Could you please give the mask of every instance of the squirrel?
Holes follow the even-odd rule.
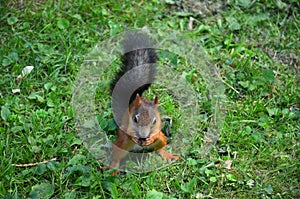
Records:
[[[167,144],[167,139],[165,135],[162,131],[162,123],[159,111],[158,110],[158,97],[156,96],[154,100],[150,100],[142,96],[143,92],[149,88],[154,80],[156,69],[156,63],[158,60],[158,56],[154,48],[151,47],[152,43],[151,39],[144,33],[138,32],[134,32],[126,35],[126,36],[123,42],[123,47],[125,52],[122,56],[121,61],[122,61],[121,68],[111,85],[111,89],[115,88],[118,81],[126,74],[128,78],[124,78],[121,86],[124,86],[121,92],[125,92],[129,99],[129,102],[122,102],[127,109],[120,111],[123,113],[121,118],[116,140],[113,144],[112,150],[112,159],[109,167],[103,167],[104,171],[113,168],[118,168],[122,159],[126,157],[130,150],[134,148],[135,145],[155,151],[165,159],[168,161],[177,160],[181,158],[177,155],[171,154],[165,151],[164,148]],[[133,80],[139,85],[126,87],[126,85],[132,85]],[[117,99],[120,101],[124,100],[124,97],[118,95]],[[111,173],[112,176],[117,174],[119,170],[116,170]],[[137,88],[133,88],[127,89],[130,87],[139,87]],[[135,70],[138,72],[129,73]],[[130,90],[134,89],[133,92]]]

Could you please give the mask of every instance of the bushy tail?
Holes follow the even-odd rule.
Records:
[[[130,104],[134,100],[136,95],[138,94],[141,96],[144,91],[148,89],[151,84],[154,80],[156,71],[155,66],[156,61],[157,63],[158,57],[154,48],[154,42],[144,33],[136,31],[126,33],[123,43],[124,53],[122,57],[122,65],[121,69],[115,77],[114,81],[111,85],[111,89],[113,89],[119,80],[128,72],[129,76],[121,83],[128,85],[132,85],[132,82],[140,82],[140,85],[135,85],[136,89],[134,91],[131,95],[129,102]],[[131,70],[135,72],[130,73]]]

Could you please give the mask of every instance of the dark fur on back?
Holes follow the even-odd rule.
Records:
[[[154,64],[157,62],[158,58],[154,48],[154,42],[144,33],[133,31],[134,32],[127,33],[123,42],[124,53],[121,58],[122,64],[120,71],[116,75],[111,85],[111,90],[113,90],[116,84],[123,75],[127,72],[136,67],[146,64],[151,64],[150,67],[151,67],[147,74],[140,74],[140,77],[130,77],[135,79],[137,78],[150,80],[148,81],[153,83],[155,76],[156,71]],[[151,84],[140,85],[132,94],[130,98],[129,105],[134,99],[138,93],[141,97],[143,92],[149,88]]]

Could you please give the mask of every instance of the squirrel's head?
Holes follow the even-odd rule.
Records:
[[[152,134],[157,132],[161,130],[161,119],[158,110],[158,97],[156,97],[154,101],[151,101],[146,98],[142,97],[140,97],[138,93],[135,99],[132,103],[129,112],[130,112],[129,116],[129,128],[127,132],[128,133],[133,137],[133,141],[142,146],[150,144],[152,144],[146,141],[150,140]]]

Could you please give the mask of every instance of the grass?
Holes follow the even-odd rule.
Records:
[[[0,133],[0,197],[5,198],[205,198],[300,198],[299,125],[300,108],[299,103],[299,34],[299,3],[295,1],[230,1],[213,12],[201,15],[184,4],[180,6],[180,1],[125,1],[121,4],[110,1],[6,1],[0,2],[0,62],[1,66],[0,93],[1,118]],[[96,160],[83,145],[77,135],[71,102],[76,76],[85,57],[98,43],[125,30],[147,26],[163,32],[168,29],[186,31],[190,15],[195,18],[193,29],[189,31],[190,36],[201,44],[217,67],[226,89],[226,116],[221,135],[215,147],[208,156],[201,157],[197,149],[202,142],[200,138],[189,144],[193,150],[185,152],[182,160],[162,169],[150,173],[132,174],[110,177],[108,173],[101,170],[102,164]],[[200,74],[190,73],[189,80],[196,91],[205,91]],[[168,111],[178,114],[171,97],[162,94]],[[109,107],[109,94],[96,97],[104,110]],[[177,69],[184,75],[194,68],[182,60]],[[24,67],[31,65],[35,67],[30,74],[17,81]],[[56,160],[34,166],[16,167],[11,164],[36,163],[56,158]],[[111,120],[111,110],[107,110],[98,119],[106,122]],[[204,105],[200,117],[205,118],[206,110]],[[20,88],[20,94],[11,91]],[[205,131],[205,124],[199,128]]]

